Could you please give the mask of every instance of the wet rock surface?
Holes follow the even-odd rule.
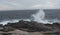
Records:
[[[11,27],[15,29],[23,30],[24,31],[32,32],[39,31],[37,32],[44,31],[49,31],[60,30],[60,24],[58,23],[48,24],[38,23],[34,21],[25,21],[21,20],[21,21],[14,23],[9,23],[3,26],[5,27],[9,27],[7,28]]]

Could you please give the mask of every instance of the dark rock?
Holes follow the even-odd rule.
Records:
[[[9,23],[5,25],[4,24],[4,28],[6,26],[8,29],[9,27],[12,28],[11,27],[15,29],[18,29],[30,32],[39,31],[49,31],[60,30],[60,24],[58,23],[48,24],[38,23],[34,21],[26,21],[20,20],[19,22],[13,23]],[[9,29],[9,30],[10,30],[10,29]]]
[[[23,29],[21,30],[27,29],[24,31],[51,31],[52,29],[48,27],[41,23],[38,23],[33,21],[29,22],[30,21],[24,21],[22,20],[16,23],[9,23],[6,25],[4,26],[10,26],[17,29]]]

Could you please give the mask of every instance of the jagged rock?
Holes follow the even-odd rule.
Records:
[[[60,24],[58,23],[48,24],[38,23],[34,21],[26,21],[20,20],[19,22],[13,23],[9,23],[4,26],[5,27],[6,25],[7,28],[11,27],[15,29],[18,29],[31,32],[38,31],[49,31],[60,30]],[[9,28],[8,32],[10,30]]]
[[[4,26],[10,26],[17,29],[21,29],[24,30],[25,28],[25,31],[52,31],[52,29],[46,26],[42,23],[38,23],[33,21],[29,22],[30,21],[24,21],[22,20],[16,23],[9,23],[6,25]]]

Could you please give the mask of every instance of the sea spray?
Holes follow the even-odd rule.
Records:
[[[4,25],[8,23],[15,23],[21,21],[19,20],[28,21],[32,21],[29,19],[12,19],[10,20],[4,20],[0,22],[0,24],[3,24]]]
[[[46,20],[44,20],[45,15],[45,11],[44,13],[43,9],[40,10],[35,14],[32,15],[33,19],[33,21],[35,21],[41,23],[50,23]]]
[[[45,15],[45,11],[44,13],[43,9],[39,10],[36,14],[33,14],[30,16],[34,18],[28,19],[16,19],[4,20],[1,22],[0,23],[1,24],[5,25],[5,24],[9,23],[13,23],[18,22],[21,20],[25,21],[35,21],[41,23],[50,23],[48,21],[44,19]],[[31,19],[32,19],[33,20],[31,20]]]
[[[47,24],[47,23],[51,24],[56,22],[59,23],[60,23],[60,19],[59,21],[56,17],[56,19],[51,19],[53,20],[49,19],[48,20],[46,19],[45,18],[45,11],[44,13],[43,9],[41,9],[35,14],[33,14],[30,16],[34,18],[32,18],[34,22],[35,21],[41,23]]]
[[[12,20],[4,20],[0,22],[0,24],[3,24],[4,25],[8,23],[15,23],[20,21],[18,19],[14,19]]]
[[[6,20],[8,19],[0,21],[0,24],[3,24],[4,25],[8,23],[13,23],[21,21],[19,20],[30,21],[36,21],[37,22],[46,24],[47,23],[51,24],[56,22],[60,23],[60,20],[56,19],[51,19],[53,20],[49,19],[45,19],[45,13],[43,9],[40,9],[39,11],[34,14],[31,14],[31,17],[33,18],[29,19],[14,19]],[[16,17],[17,17],[17,16],[16,15]]]

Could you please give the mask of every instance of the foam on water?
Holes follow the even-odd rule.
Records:
[[[43,9],[39,10],[36,14],[33,14],[30,16],[34,18],[28,19],[14,19],[10,20],[12,19],[8,20],[4,20],[0,22],[0,24],[3,24],[4,25],[8,23],[12,23],[19,22],[19,20],[29,21],[36,21],[37,22],[46,24],[47,23],[51,24],[57,22],[59,22],[60,24],[60,21],[58,19],[54,19],[50,20],[45,19],[45,11],[44,13]],[[33,20],[31,20],[31,19],[32,19]]]
[[[0,24],[3,24],[4,25],[8,23],[14,23],[20,21],[17,19],[13,19],[15,20],[4,20],[0,22]]]
[[[44,13],[43,9],[40,10],[35,14],[32,15],[33,18],[34,19],[32,20],[37,22],[46,24],[47,23],[51,24],[56,22],[60,23],[60,20],[56,19],[49,20],[45,19],[45,11]]]
[[[0,24],[3,24],[4,25],[8,23],[15,23],[21,21],[19,20],[30,21],[30,19],[13,19],[11,20],[4,20],[0,22]]]
[[[32,15],[33,19],[33,21],[36,21],[42,23],[50,23],[46,20],[44,20],[45,14],[42,8],[41,10],[40,10],[35,14]]]

